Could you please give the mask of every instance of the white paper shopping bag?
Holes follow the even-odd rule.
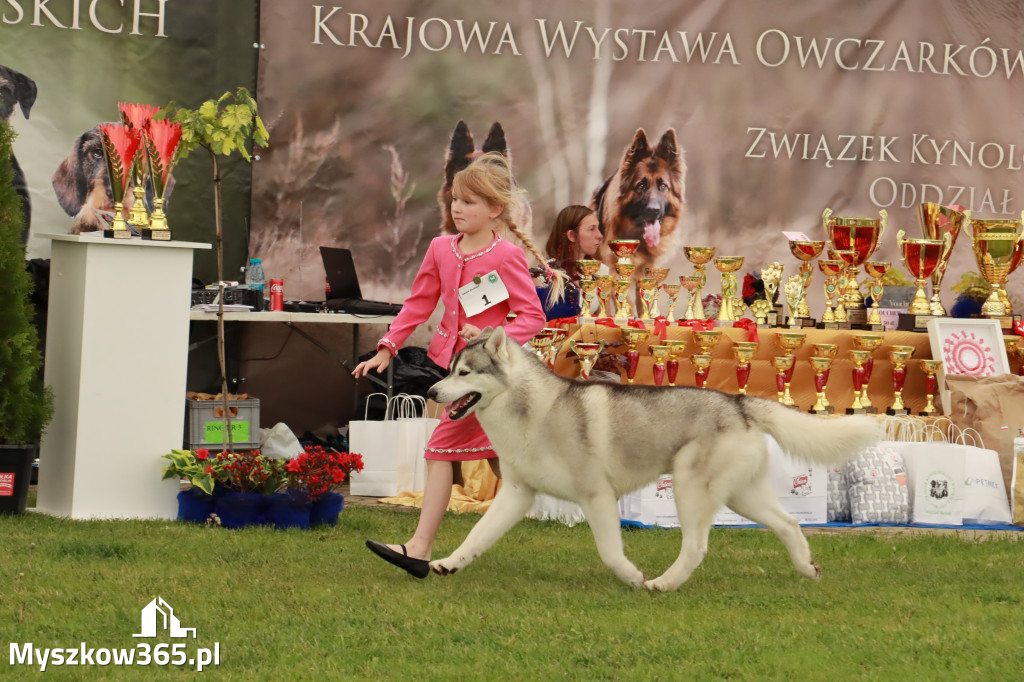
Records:
[[[426,444],[440,420],[418,415],[417,406],[425,407],[425,402],[421,397],[399,394],[388,400],[384,420],[352,420],[349,424],[349,442],[350,452],[362,454],[364,465],[362,472],[352,474],[350,481],[350,494],[368,496],[394,496],[404,492],[417,492],[423,489],[425,478],[425,465],[423,457]],[[377,396],[387,397],[382,394],[372,394],[368,399]]]
[[[903,455],[910,481],[910,515],[912,523],[947,525],[963,525],[965,485],[965,463],[966,447],[962,445],[938,442],[909,443],[903,444]]]

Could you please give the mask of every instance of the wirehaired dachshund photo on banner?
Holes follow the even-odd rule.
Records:
[[[113,216],[114,206],[99,124],[79,136],[75,141],[70,152],[58,167],[52,178],[52,184],[59,204],[68,215],[74,218],[71,234],[77,234],[110,228]],[[153,190],[147,174],[145,198],[148,210],[153,211]],[[130,206],[129,199],[135,183],[130,179],[125,191],[126,197],[124,211],[126,217]],[[164,207],[165,211],[175,181],[171,175],[167,182]]]
[[[34,80],[7,66],[0,65],[0,117],[4,120],[10,120],[16,106],[19,106],[25,119],[29,119],[30,111],[37,97],[37,86]],[[22,199],[25,222],[21,241],[26,242],[31,223],[31,203],[27,185],[23,172],[12,152],[11,161],[14,175],[13,182],[14,189]]]

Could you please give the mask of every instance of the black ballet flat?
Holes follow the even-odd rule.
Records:
[[[367,539],[365,545],[374,553],[386,561],[404,570],[413,576],[419,579],[425,579],[430,573],[429,563],[427,560],[419,559],[408,556],[405,545],[401,545],[402,551],[402,555],[386,546],[388,545]]]

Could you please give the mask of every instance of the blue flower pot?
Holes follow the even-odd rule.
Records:
[[[254,525],[262,525],[265,521],[266,496],[257,493],[227,492],[215,498],[214,511],[220,519],[221,525],[227,528],[241,528]]]
[[[338,517],[344,506],[344,498],[342,494],[335,492],[328,492],[317,498],[312,504],[310,512],[310,522],[312,526],[327,525],[332,526],[336,524]]]
[[[268,496],[267,497],[266,522],[273,524],[277,529],[282,529],[295,527],[305,529],[310,528],[311,516],[311,504],[304,490],[288,489]]]
[[[215,498],[198,488],[192,488],[187,490],[180,491],[177,495],[178,505],[178,520],[204,524],[214,510]]]

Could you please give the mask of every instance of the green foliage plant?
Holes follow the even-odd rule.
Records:
[[[224,282],[221,182],[218,157],[229,157],[236,152],[251,164],[252,156],[246,145],[265,147],[269,144],[269,135],[258,113],[257,103],[246,88],[240,87],[233,92],[226,92],[216,99],[208,100],[195,109],[186,108],[171,102],[157,114],[156,118],[167,118],[182,125],[182,133],[177,152],[177,159],[185,159],[193,150],[202,149],[208,153],[212,166],[218,279]],[[220,296],[217,331],[218,341],[218,357],[221,374],[224,414],[225,448],[230,451],[232,447],[229,423],[229,404],[224,343],[223,296]]]
[[[29,299],[32,289],[32,283],[25,265],[25,248],[21,239],[24,223],[22,203],[13,186],[13,171],[11,156],[14,133],[8,122],[0,120],[0,444],[28,445],[38,443],[53,414],[53,392],[43,385],[40,375],[43,359],[38,347],[38,334],[32,322],[32,309]]]

